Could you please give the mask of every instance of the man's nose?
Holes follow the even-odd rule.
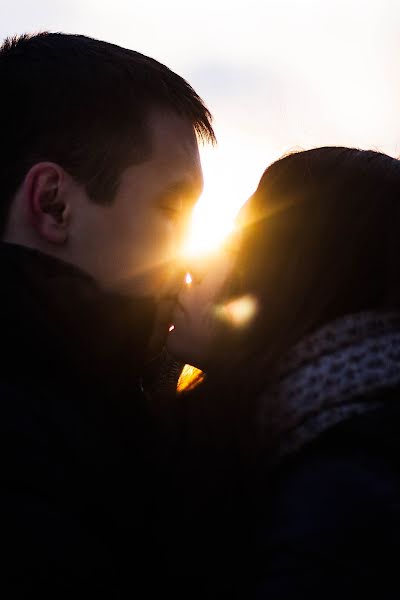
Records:
[[[187,271],[185,265],[182,261],[175,260],[170,262],[167,269],[167,273],[161,294],[163,296],[177,296],[179,292],[184,284],[185,275]]]
[[[213,267],[214,256],[208,255],[193,257],[185,263],[185,274],[189,273],[191,278],[191,282],[196,283],[200,283],[205,276]]]

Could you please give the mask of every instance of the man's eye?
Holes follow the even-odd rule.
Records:
[[[162,207],[161,205],[161,210],[167,214],[170,214],[171,216],[175,215],[179,215],[181,212],[181,208],[176,206],[168,205],[163,205]]]
[[[183,217],[182,209],[175,206],[169,205],[165,205],[160,207],[161,210],[165,217],[171,221],[176,222],[180,221]]]

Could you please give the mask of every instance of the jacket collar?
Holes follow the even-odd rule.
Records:
[[[67,381],[76,378],[95,377],[98,381],[119,380],[139,374],[145,359],[145,351],[155,315],[155,303],[149,298],[132,298],[102,290],[91,277],[74,266],[34,250],[12,244],[0,243],[0,271],[2,279],[2,291],[0,298],[2,342],[4,350],[1,370],[3,378],[8,376],[31,379],[44,378],[63,378]]]

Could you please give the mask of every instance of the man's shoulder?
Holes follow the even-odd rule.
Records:
[[[21,429],[39,427],[39,420],[38,418],[40,410],[38,405],[34,400],[34,393],[19,382],[10,382],[0,379],[0,431],[4,432],[9,429]]]

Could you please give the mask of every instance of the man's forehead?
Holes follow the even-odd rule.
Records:
[[[151,124],[152,150],[151,159],[152,165],[159,175],[166,178],[171,186],[176,186],[177,191],[189,191],[194,189],[201,192],[203,184],[203,179],[198,145],[193,126],[189,120],[172,113],[157,113],[152,117]]]
[[[158,111],[151,113],[149,123],[151,139],[152,153],[153,157],[164,161],[178,159],[186,159],[195,163],[199,161],[199,153],[197,140],[193,125],[188,118],[180,116],[171,112],[162,112]]]

